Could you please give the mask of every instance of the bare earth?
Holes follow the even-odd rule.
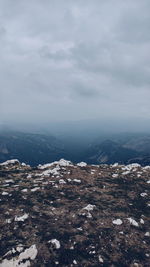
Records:
[[[74,165],[70,162],[61,159],[59,162],[35,168],[22,164],[17,161],[9,161],[4,164],[0,164],[0,267],[30,267],[60,266],[64,267],[71,266],[86,266],[90,267],[95,266],[116,266],[120,267],[135,266],[135,267],[150,266],[150,201],[149,197],[150,181],[150,167],[142,167],[136,164],[124,166],[125,165],[111,165],[89,166],[85,164]]]

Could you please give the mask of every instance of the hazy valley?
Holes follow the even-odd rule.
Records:
[[[150,164],[150,134],[140,133],[126,133],[114,134],[104,133],[106,134],[97,133],[97,137],[88,133],[83,131],[81,135],[74,133],[53,134],[47,133],[39,134],[17,131],[12,131],[0,131],[0,162],[10,159],[16,158],[25,163],[35,166],[41,163],[41,164],[54,161],[63,158],[73,161],[75,163],[82,161],[84,161],[90,164],[112,164],[116,162],[123,164],[127,164],[137,162],[144,166]]]

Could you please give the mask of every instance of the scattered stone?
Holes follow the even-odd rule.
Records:
[[[57,239],[53,239],[47,242],[50,243],[54,244],[56,249],[59,249],[60,247],[60,243]]]
[[[135,220],[131,218],[127,218],[131,225],[138,227],[139,225]]]
[[[121,219],[115,219],[117,220],[113,220],[113,224],[117,225],[121,225],[123,223]]]
[[[150,202],[148,201],[149,187],[150,168],[144,168],[136,164],[131,164],[126,166],[117,164],[111,165],[97,165],[78,164],[73,165],[70,161],[61,160],[48,164],[41,165],[36,168],[32,168],[27,165],[18,163],[19,161],[8,162],[0,165],[0,201],[1,205],[0,232],[1,243],[0,256],[0,266],[4,267],[53,266],[71,267],[76,266],[85,266],[89,267],[96,266],[150,266],[149,245],[150,234],[149,229],[150,218],[149,214]]]

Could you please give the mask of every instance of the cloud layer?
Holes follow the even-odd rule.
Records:
[[[37,121],[74,120],[98,118],[112,118],[123,119],[128,117],[133,118],[150,118],[150,33],[150,0],[144,0],[104,0],[76,0],[51,0],[32,0],[28,1],[22,0],[0,0],[0,105],[1,121]]]

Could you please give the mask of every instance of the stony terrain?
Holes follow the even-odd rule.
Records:
[[[74,266],[116,266],[120,267],[131,266],[139,267],[146,266],[150,266],[150,201],[149,197],[150,179],[150,166],[145,167],[135,164],[125,166],[116,164],[112,165],[102,165],[96,166],[83,163],[75,165],[68,161],[62,160],[51,164],[41,165],[35,168],[22,164],[16,160],[11,160],[0,165],[0,267],[26,267],[63,266],[61,267]]]

